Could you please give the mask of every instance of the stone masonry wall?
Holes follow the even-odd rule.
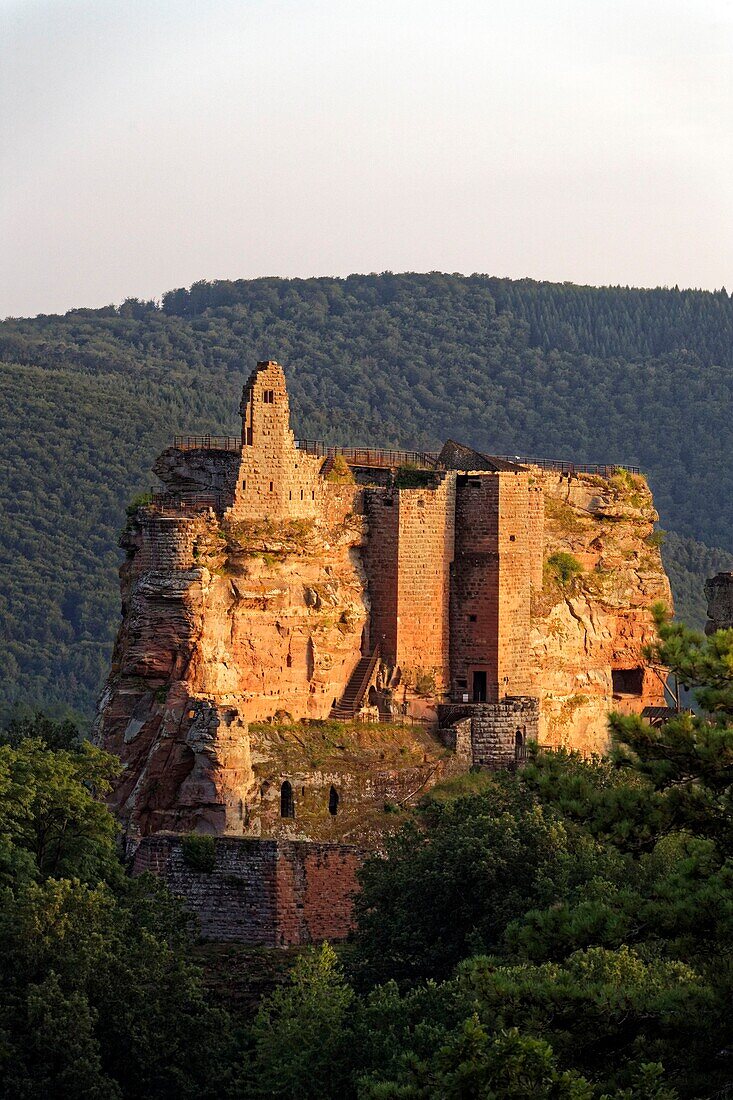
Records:
[[[200,528],[200,522],[194,519],[179,516],[163,515],[147,510],[141,513],[141,547],[135,563],[136,571],[140,573],[150,570],[167,571],[190,570],[194,565],[194,543]]]
[[[203,938],[219,941],[237,941],[253,945],[274,947],[344,940],[351,929],[353,897],[357,889],[356,872],[362,860],[358,848],[345,844],[263,840],[244,838],[215,838],[215,864],[210,873],[189,868],[184,858],[184,837],[162,833],[142,839],[134,855],[132,873],[152,872],[164,878],[171,890],[198,919]]]
[[[454,553],[455,498],[455,474],[450,473],[444,476],[439,486],[433,489],[399,489],[398,606],[398,628],[396,664],[414,680],[420,672],[432,674],[437,694],[450,689],[449,649],[450,645],[450,570]]]
[[[320,514],[324,480],[319,474],[324,461],[296,448],[293,433],[290,428],[290,410],[283,368],[274,362],[258,363],[245,388],[241,406],[243,420],[242,439],[243,445],[234,503],[231,513],[232,518],[261,520],[313,518]]]
[[[517,756],[529,741],[537,742],[539,722],[539,699],[525,697],[521,698],[508,698],[499,703],[476,706],[471,717],[472,762],[474,766],[497,770],[514,766],[517,761]]]
[[[528,473],[524,472],[502,472],[498,475],[499,487],[498,552],[499,556],[498,595],[498,660],[496,672],[499,696],[527,694],[531,688],[530,656],[529,645],[531,597],[531,577]],[[540,552],[539,563],[541,569],[542,557]]]
[[[459,697],[463,693],[473,694],[472,676],[475,671],[485,671],[487,682],[487,699],[495,701],[498,697],[498,586],[499,570],[498,547],[499,476],[496,472],[479,475],[458,475],[456,494],[455,556],[452,579],[450,630],[451,634],[450,660],[454,694]]]
[[[368,530],[368,538],[364,552],[364,563],[368,585],[371,611],[370,618],[370,647],[380,644],[382,660],[392,666],[397,664],[398,605],[399,493],[378,489],[365,489],[364,494],[364,504]]]

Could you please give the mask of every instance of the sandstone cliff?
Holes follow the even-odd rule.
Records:
[[[650,607],[659,600],[672,607],[669,583],[662,565],[654,524],[658,517],[644,477],[620,471],[608,478],[585,474],[564,475],[534,468],[533,477],[543,490],[545,503],[543,583],[533,594],[531,643],[537,691],[541,700],[540,739],[543,743],[581,749],[585,752],[605,752],[608,747],[607,715],[609,711],[638,712],[646,705],[664,705],[663,673],[648,666],[642,652],[655,636]]]
[[[412,799],[451,769],[520,765],[529,739],[593,752],[607,749],[607,712],[663,703],[663,672],[650,667],[643,651],[653,636],[652,603],[672,603],[653,528],[657,518],[649,489],[640,474],[601,466],[593,473],[565,472],[485,455],[453,442],[440,455],[344,448],[339,452],[293,438],[283,369],[270,361],[258,364],[243,391],[241,436],[231,439],[190,438],[165,451],[154,467],[166,491],[132,511],[122,541],[127,557],[121,569],[123,618],[97,720],[96,739],[124,762],[111,802],[131,838],[165,830],[372,842],[389,823],[391,807]],[[358,713],[387,723],[372,728],[326,720],[332,714],[351,719]]]

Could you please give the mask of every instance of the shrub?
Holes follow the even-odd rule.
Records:
[[[561,585],[566,586],[584,571],[580,562],[571,553],[565,552],[556,552],[548,558],[546,565],[556,579]]]
[[[216,859],[215,842],[214,837],[208,835],[194,834],[185,835],[182,842],[183,858],[186,865],[193,870],[204,873],[211,873],[215,866]]]
[[[436,689],[436,684],[434,675],[426,670],[418,670],[415,685],[415,693],[421,696],[430,696],[434,694]]]
[[[128,517],[132,518],[138,509],[148,504],[152,501],[153,495],[150,491],[145,491],[135,495],[125,509]]]
[[[424,488],[430,485],[433,478],[432,471],[422,469],[414,463],[406,463],[398,468],[395,480],[395,486],[398,488]]]
[[[353,472],[343,456],[337,454],[333,459],[332,466],[326,476],[326,481],[341,484],[352,484],[354,480]]]

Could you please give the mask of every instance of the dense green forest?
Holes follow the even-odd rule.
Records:
[[[0,381],[3,446],[0,455],[0,714],[22,707],[30,700],[88,716],[106,666],[118,615],[116,538],[128,499],[150,484],[150,463],[177,431],[234,432],[242,382],[257,359],[276,358],[287,366],[297,432],[331,441],[434,448],[448,435],[492,452],[639,464],[648,473],[663,526],[670,530],[665,557],[682,613],[699,626],[704,608],[700,593],[705,576],[733,560],[733,495],[729,486],[730,406],[733,395],[733,304],[727,292],[602,289],[474,276],[389,274],[338,278],[201,283],[165,294],[161,305],[129,299],[122,306],[0,323]]]
[[[224,991],[205,953],[193,951],[192,929],[174,898],[154,876],[127,877],[119,860],[114,819],[92,792],[104,793],[121,765],[79,736],[73,725],[38,717],[9,724],[0,741],[0,1098],[51,1100],[451,1100],[708,1100],[730,1096],[733,1080],[733,630],[704,641],[660,615],[658,659],[695,691],[703,714],[681,714],[659,730],[634,717],[611,716],[615,748],[610,760],[536,749],[519,771],[469,773],[446,781],[425,795],[417,807],[396,809],[395,831],[361,869],[353,940],[338,952],[327,944],[301,952],[287,980],[251,999],[234,994],[248,967],[227,973]],[[204,890],[211,865],[197,867]]]

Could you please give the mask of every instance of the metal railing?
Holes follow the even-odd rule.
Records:
[[[635,475],[641,474],[640,467],[632,465],[619,463],[605,464],[590,464],[576,463],[570,461],[512,455],[496,455],[492,457],[524,465],[531,465],[550,470],[556,470],[562,473],[571,474],[592,474],[604,477],[612,476],[615,472],[622,470]]]
[[[198,511],[211,508],[217,511],[222,511],[231,504],[230,494],[218,491],[185,491],[152,494],[149,506],[158,511],[174,510],[179,511]]]
[[[174,448],[185,451],[202,449],[207,450],[241,451],[242,447],[241,437],[219,437],[208,435],[186,436],[175,435],[173,444]]]
[[[349,465],[382,468],[394,468],[409,465],[424,469],[439,470],[444,468],[439,461],[439,452],[328,445],[321,440],[295,439],[296,448],[312,456],[326,458],[342,457]],[[564,460],[513,455],[494,455],[498,459],[525,465],[531,465],[565,474],[587,474],[608,477],[621,469],[638,476],[641,472],[640,467],[623,463],[599,464],[578,463]],[[182,451],[203,449],[236,452],[243,450],[241,437],[219,437],[206,434],[195,436],[175,436],[173,446]]]
[[[411,465],[427,469],[440,469],[437,452],[429,452],[359,447],[329,446],[319,440],[297,439],[295,443],[297,448],[313,456],[327,458],[343,457],[349,465],[388,468],[395,468],[406,465]]]

